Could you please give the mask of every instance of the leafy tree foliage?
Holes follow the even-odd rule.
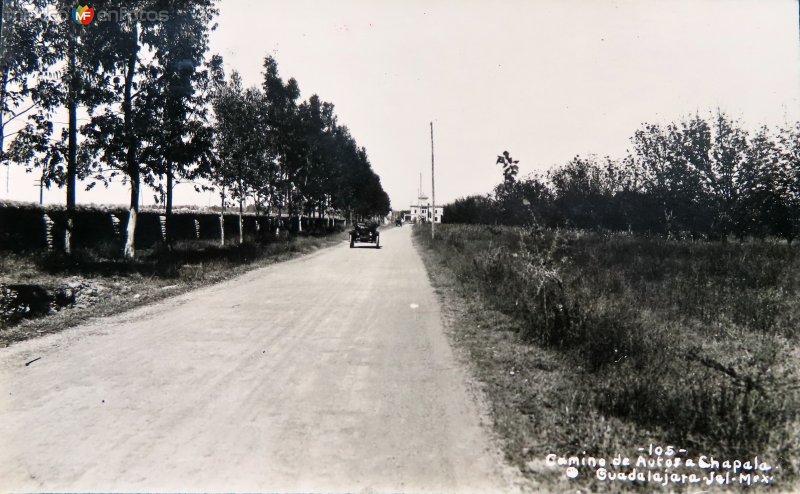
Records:
[[[50,12],[69,12],[75,4],[62,0],[1,0],[2,6],[26,14],[0,26],[0,164],[9,159],[26,166],[27,170],[41,169],[44,183],[67,187],[67,211],[75,210],[77,180],[85,180],[89,187],[121,177],[130,187],[130,204],[124,255],[135,256],[135,231],[142,185],[151,187],[164,204],[167,218],[167,241],[171,239],[172,192],[176,183],[190,180],[198,190],[219,189],[224,207],[227,198],[238,202],[240,214],[250,199],[259,211],[286,213],[300,227],[299,215],[375,216],[389,213],[389,200],[371,166],[365,149],[358,146],[346,127],[338,123],[333,105],[314,95],[302,102],[297,80],[281,78],[276,60],[268,55],[263,62],[263,81],[260,87],[245,88],[236,72],[226,79],[221,57],[208,55],[209,34],[215,27],[217,0],[97,0],[91,4],[96,11],[109,13],[86,26],[46,14]],[[6,153],[7,124],[24,119]],[[68,253],[73,226],[69,212],[66,245]],[[140,12],[168,12],[168,16],[140,16]],[[89,114],[83,126],[78,125],[78,111]],[[64,112],[69,116],[66,124],[57,121]]]
[[[76,202],[77,179],[87,179],[91,174],[91,165],[78,146],[79,132],[77,116],[80,106],[90,110],[103,103],[109,96],[107,88],[110,81],[100,68],[109,63],[109,40],[114,34],[110,23],[99,23],[95,30],[69,21],[47,16],[48,12],[69,12],[74,4],[63,0],[38,0],[22,7],[15,1],[14,17],[22,24],[15,27],[14,31],[26,31],[25,35],[13,36],[5,40],[18,43],[12,48],[25,50],[26,55],[16,57],[26,61],[16,67],[25,67],[27,82],[11,101],[18,101],[21,95],[30,106],[25,110],[33,110],[26,124],[18,132],[11,146],[13,160],[27,164],[28,168],[41,167],[43,184],[49,187],[53,183],[66,187],[67,223],[64,249],[70,254]],[[68,122],[59,137],[54,135],[56,114],[63,111],[67,113]],[[105,0],[96,3],[98,8],[108,8],[113,2]],[[89,189],[94,185],[90,180]]]
[[[504,151],[502,155],[498,155],[496,163],[501,165],[503,169],[504,184],[511,186],[516,181],[516,177],[518,173],[518,160],[513,160],[508,151]]]
[[[266,143],[265,137],[268,131],[266,116],[266,102],[262,92],[255,88],[244,89],[238,72],[233,72],[229,81],[222,84],[217,88],[213,100],[215,117],[214,138],[215,167],[212,173],[215,183],[221,188],[224,208],[225,191],[239,203],[240,220],[245,200],[249,197],[273,197],[277,189],[278,169],[273,151]]]
[[[142,151],[142,161],[161,181],[155,186],[165,196],[166,228],[168,244],[171,239],[172,194],[175,180],[193,178],[199,175],[197,168],[201,158],[206,154],[211,143],[210,134],[207,124],[210,81],[210,68],[205,64],[210,30],[214,28],[213,17],[218,13],[213,0],[196,0],[189,2],[174,0],[161,0],[152,7],[156,10],[169,12],[169,16],[157,26],[152,39],[153,54],[151,63],[142,82],[140,90],[152,111],[152,121],[147,133],[142,140],[148,144]]]
[[[240,77],[234,72],[226,82],[223,76],[214,96],[216,170],[212,174],[217,185],[239,201],[241,211],[243,202],[249,198],[262,209],[284,213],[300,228],[299,215],[323,217],[334,210],[361,217],[387,214],[390,209],[389,199],[372,168],[365,149],[358,146],[347,128],[338,124],[333,104],[322,101],[316,94],[298,104],[300,89],[294,78],[284,82],[278,71],[277,63],[271,56],[264,59],[263,83],[261,88],[243,88]]]
[[[504,166],[503,181],[489,198],[474,196],[458,200],[446,207],[445,222],[562,226],[590,229],[608,229],[700,238],[757,237],[773,236],[791,241],[800,233],[800,123],[776,130],[763,127],[751,135],[739,123],[718,110],[710,119],[695,115],[680,122],[666,125],[644,123],[632,136],[633,152],[620,160],[577,156],[565,165],[550,170],[546,177],[516,178],[515,162],[506,153],[496,161]]]
[[[44,21],[23,6],[19,0],[1,0],[3,15],[0,19],[0,164],[7,164],[6,138],[17,134],[10,130],[10,125],[36,108],[36,104],[31,99],[36,90],[34,77],[42,68],[44,54],[43,50],[42,35],[44,31]]]
[[[494,223],[496,219],[502,216],[495,211],[497,204],[491,197],[477,195],[473,195],[464,198],[460,198],[451,203],[444,206],[443,215],[443,221],[450,223],[477,224],[489,224]]]

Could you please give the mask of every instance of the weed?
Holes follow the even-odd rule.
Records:
[[[678,240],[620,234],[556,231],[473,225],[441,225],[436,240],[417,234],[416,241],[429,249],[467,292],[479,293],[482,301],[515,321],[520,342],[558,351],[580,371],[572,402],[581,403],[583,417],[613,418],[655,432],[665,440],[678,442],[696,450],[734,457],[761,455],[779,463],[786,479],[798,474],[800,395],[797,376],[797,345],[800,316],[800,253],[796,246],[766,242],[731,243]],[[594,430],[587,423],[573,430]],[[530,389],[518,392],[531,397]],[[576,441],[586,445],[589,437]]]

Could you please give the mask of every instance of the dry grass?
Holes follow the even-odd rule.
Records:
[[[797,479],[799,438],[798,433],[797,339],[798,335],[800,250],[788,246],[768,243],[734,244],[680,242],[620,235],[541,232],[510,228],[446,225],[437,230],[437,240],[432,243],[427,235],[417,235],[430,273],[455,318],[454,339],[467,350],[490,399],[498,433],[504,439],[507,457],[539,482],[563,482],[556,471],[542,467],[545,454],[635,455],[636,448],[650,444],[677,444],[693,454],[707,454],[734,459],[757,455],[781,467],[776,477],[786,489]],[[580,488],[600,488],[596,481],[583,480]]]
[[[135,261],[129,262],[108,257],[102,246],[90,251],[84,251],[74,259],[38,253],[34,254],[4,253],[0,258],[0,285],[17,284],[33,284],[52,289],[71,284],[80,284],[88,288],[92,295],[76,306],[54,311],[48,316],[14,322],[0,322],[0,347],[19,341],[59,331],[79,324],[90,318],[107,316],[231,278],[250,270],[290,259],[344,241],[347,237],[340,232],[320,237],[311,236],[295,237],[264,244],[248,243],[221,248],[211,242],[178,244],[172,253],[149,251],[140,252]]]

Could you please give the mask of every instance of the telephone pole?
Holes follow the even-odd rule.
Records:
[[[434,157],[433,124],[431,120],[430,124],[431,132],[431,178],[432,186],[431,207],[432,211],[431,216],[431,235],[432,239],[435,239],[436,210],[435,201],[435,190]]]

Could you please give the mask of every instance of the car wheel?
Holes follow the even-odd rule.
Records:
[[[354,238],[351,234],[350,239],[350,248],[354,248]]]
[[[380,247],[380,242],[379,238],[380,237],[376,238],[375,246],[378,250]]]

